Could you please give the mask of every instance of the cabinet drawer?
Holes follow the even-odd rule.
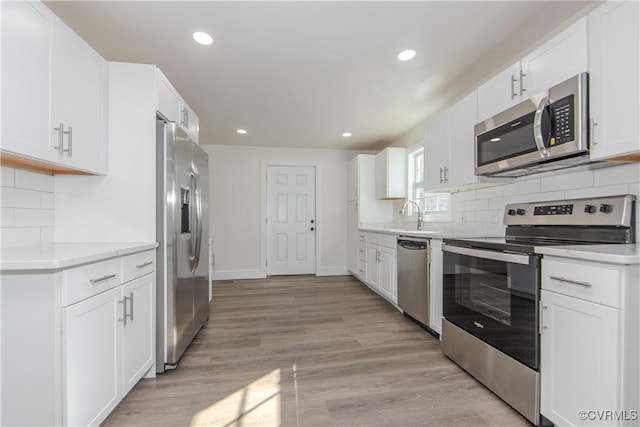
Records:
[[[151,250],[126,256],[123,259],[123,281],[127,282],[136,278],[155,271],[155,251]]]
[[[394,234],[372,233],[368,233],[367,242],[377,245],[384,246],[391,248],[395,248],[397,244],[397,236]]]
[[[358,275],[362,280],[366,280],[366,265],[367,267],[366,261],[362,260],[361,259],[358,263]]]
[[[122,263],[121,258],[116,258],[70,269],[63,272],[63,283],[62,302],[63,306],[67,306],[102,292],[118,285],[122,283]]]
[[[360,261],[364,261],[366,264],[366,241],[362,240],[359,240],[358,247],[358,257]]]
[[[383,246],[390,248],[395,249],[397,245],[397,236],[394,234],[382,234],[380,240],[380,245]]]
[[[613,265],[566,259],[544,258],[542,262],[542,288],[562,294],[613,307],[620,307],[621,289],[621,283],[622,275],[620,269]]]

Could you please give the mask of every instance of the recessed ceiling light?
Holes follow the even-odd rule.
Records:
[[[205,32],[198,31],[193,33],[193,37],[195,41],[203,45],[209,45],[213,43],[213,39],[212,36]]]
[[[414,50],[409,49],[401,52],[397,55],[398,60],[402,61],[406,61],[411,59],[415,57],[416,53]]]
[[[345,137],[351,137],[352,135],[352,133],[350,132],[346,132],[342,133],[342,136]]]
[[[247,134],[247,130],[243,129],[237,129],[236,133],[237,132],[239,134]]]

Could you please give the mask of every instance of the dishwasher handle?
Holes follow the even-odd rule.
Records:
[[[399,248],[401,248],[411,250],[426,250],[428,247],[428,242],[426,241],[404,240],[398,239],[397,244]]]

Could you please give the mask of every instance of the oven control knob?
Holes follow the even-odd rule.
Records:
[[[517,215],[524,216],[526,213],[525,209],[517,209]]]
[[[613,209],[613,206],[609,204],[601,204],[600,207],[600,212],[607,213],[611,213]]]
[[[507,212],[508,215],[511,216],[515,216],[516,214],[516,210],[512,209],[509,209]]]
[[[586,206],[585,204],[584,212],[587,213],[592,214],[596,212],[596,207],[595,205],[591,205],[587,204]]]

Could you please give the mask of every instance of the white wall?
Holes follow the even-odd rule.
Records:
[[[346,265],[347,197],[347,162],[358,153],[354,151],[280,148],[245,147],[222,145],[202,145],[209,155],[210,175],[210,228],[214,243],[214,279],[252,278],[263,277],[264,271],[261,265],[261,178],[261,161],[289,161],[316,162],[320,165],[317,180],[320,191],[317,195],[321,209],[317,217],[319,252],[322,262],[316,267],[319,275],[348,274]]]
[[[54,176],[45,174],[3,166],[1,170],[0,233],[0,244],[2,248],[7,248],[45,244],[53,242],[54,233]]]

